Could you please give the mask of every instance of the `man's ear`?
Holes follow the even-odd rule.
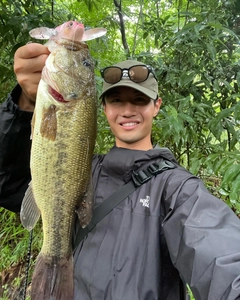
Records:
[[[162,99],[160,98],[158,98],[155,102],[155,106],[154,117],[156,117],[160,109],[162,103]]]
[[[102,108],[105,114],[106,109],[106,105],[105,100],[103,97],[101,104]]]
[[[104,113],[106,113],[106,105],[102,103],[102,108]]]

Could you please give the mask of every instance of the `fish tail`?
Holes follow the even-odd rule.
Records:
[[[69,259],[65,258],[52,257],[48,257],[40,253],[37,259],[35,267],[33,274],[31,288],[31,300],[73,300],[73,259],[71,255]]]

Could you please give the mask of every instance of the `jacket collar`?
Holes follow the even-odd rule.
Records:
[[[119,148],[115,146],[111,149],[105,157],[102,163],[102,172],[106,174],[106,176],[110,176],[114,178],[122,178],[124,182],[129,181],[133,171],[137,171],[146,167],[162,158],[164,158],[176,163],[177,163],[175,158],[172,153],[168,148],[162,148],[157,145],[154,148],[147,151],[126,149],[127,148]]]

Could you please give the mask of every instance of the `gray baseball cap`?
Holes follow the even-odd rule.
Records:
[[[134,88],[135,89],[141,92],[149,97],[154,100],[157,99],[158,95],[158,84],[156,79],[152,72],[149,72],[149,76],[148,77],[145,81],[137,83],[133,81],[127,76],[122,76],[121,80],[115,83],[108,83],[104,81],[103,85],[103,89],[101,94],[100,97],[101,98],[103,97],[105,93],[116,87],[121,87],[121,86]],[[142,65],[145,66],[147,65],[143,63],[135,60],[127,60],[118,63],[112,66],[113,67],[118,67],[122,69],[128,69],[134,66]]]

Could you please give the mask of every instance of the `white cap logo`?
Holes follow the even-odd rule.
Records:
[[[122,73],[122,79],[129,79],[128,71],[127,70],[123,70]]]

